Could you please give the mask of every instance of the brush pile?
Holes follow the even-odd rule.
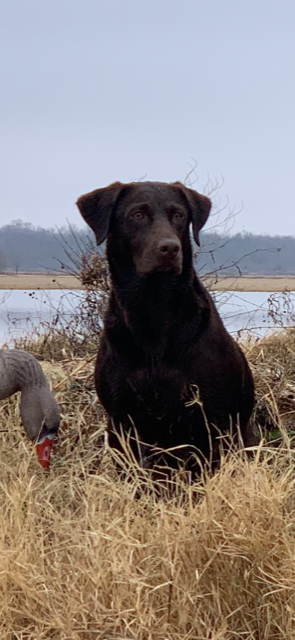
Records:
[[[255,381],[256,395],[256,404],[253,416],[253,423],[255,428],[260,430],[267,440],[285,438],[292,438],[295,434],[295,328],[290,328],[271,335],[261,340],[251,341],[245,345],[245,350],[251,366]]]
[[[42,351],[42,365],[61,408],[63,420],[58,443],[54,447],[50,472],[43,472],[35,456],[34,447],[25,437],[19,424],[17,397],[2,401],[0,409],[1,510],[0,529],[0,640],[289,640],[295,636],[295,453],[292,449],[295,403],[295,331],[290,330],[256,342],[250,341],[244,346],[256,380],[257,396],[254,423],[264,438],[251,461],[240,451],[223,460],[220,471],[192,485],[184,484],[181,476],[175,479],[175,491],[164,499],[157,499],[150,482],[131,460],[125,463],[124,476],[116,473],[112,454],[104,449],[105,417],[96,397],[93,381],[94,356],[92,349],[79,357],[56,347],[56,358],[36,343],[30,347],[35,356]],[[276,447],[270,442],[275,436],[278,441]]]

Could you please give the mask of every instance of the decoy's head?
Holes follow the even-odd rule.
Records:
[[[43,468],[49,468],[50,464],[51,452],[52,447],[58,431],[59,422],[54,429],[52,426],[49,430],[44,423],[39,437],[36,444],[36,451],[39,462]]]
[[[20,411],[23,426],[29,438],[36,443],[36,451],[39,462],[43,468],[49,468],[50,464],[51,450],[59,429],[60,417],[58,406],[48,386],[42,387],[32,387],[24,389],[21,394]]]

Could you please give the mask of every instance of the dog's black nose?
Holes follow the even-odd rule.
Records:
[[[171,239],[167,238],[162,240],[158,243],[158,251],[163,257],[167,255],[167,258],[174,258],[179,254],[180,250],[180,243],[175,239]]]

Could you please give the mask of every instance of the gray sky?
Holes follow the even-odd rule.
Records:
[[[234,230],[295,235],[294,189],[295,53],[295,0],[0,0],[0,56],[1,62],[0,225],[19,218],[41,226],[63,225],[66,218],[80,225],[81,219],[74,203],[80,194],[116,180],[127,181],[143,178],[166,181],[183,180],[194,157],[198,163],[197,190],[202,191],[209,175],[213,179],[223,176],[225,183],[220,192],[223,202],[228,195],[232,206],[244,208],[236,219]]]

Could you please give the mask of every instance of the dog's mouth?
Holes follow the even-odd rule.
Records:
[[[180,275],[182,271],[182,265],[180,264],[162,264],[160,265],[153,270],[155,271],[169,273],[169,272],[172,274]]]
[[[182,255],[178,254],[177,256],[172,258],[169,256],[154,257],[152,256],[144,256],[141,260],[137,260],[136,269],[139,275],[146,275],[157,272],[170,273],[173,275],[180,275],[182,272]]]

